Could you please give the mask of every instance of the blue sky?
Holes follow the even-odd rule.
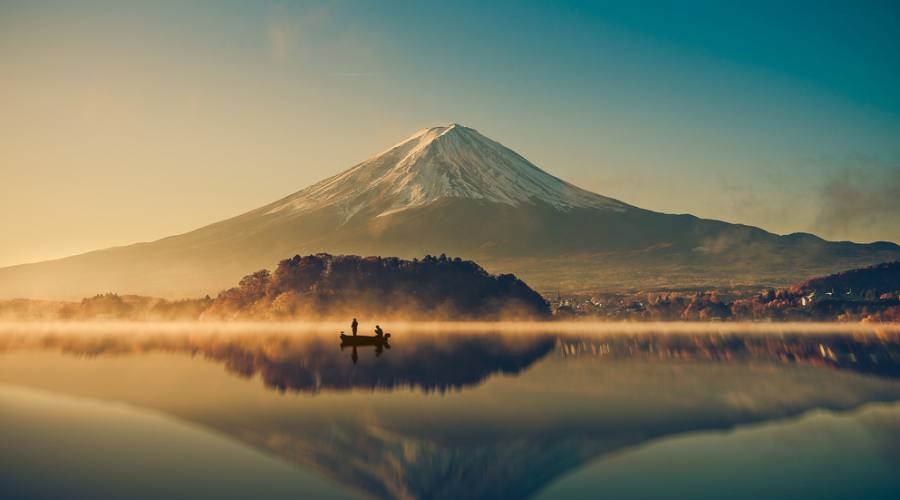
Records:
[[[0,200],[0,211],[20,214],[0,220],[0,229],[15,242],[0,251],[0,265],[21,262],[174,234],[258,206],[351,166],[421,128],[459,121],[509,146],[548,171],[591,190],[646,208],[758,225],[775,232],[812,231],[834,239],[900,241],[900,4],[893,2],[270,2],[264,1],[48,2],[0,0],[0,107],[0,167],[9,195]]]

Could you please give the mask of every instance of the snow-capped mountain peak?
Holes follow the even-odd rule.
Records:
[[[430,204],[445,198],[466,198],[516,206],[531,203],[546,203],[564,212],[576,208],[597,208],[623,212],[628,206],[618,201],[583,190],[545,172],[515,152],[469,128],[455,123],[444,126],[422,129],[383,152],[341,173],[313,185],[267,207],[269,212],[305,212],[327,207],[338,208],[346,221],[363,209],[370,209],[380,216]]]

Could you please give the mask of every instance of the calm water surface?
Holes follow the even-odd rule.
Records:
[[[395,332],[386,346],[343,347],[335,332],[215,329],[91,329],[87,325],[75,330],[13,328],[0,334],[0,498],[284,498],[387,497],[410,498],[788,498],[900,498],[900,333],[874,330],[851,333],[713,332],[637,332],[583,331],[564,333],[417,330],[413,325]]]

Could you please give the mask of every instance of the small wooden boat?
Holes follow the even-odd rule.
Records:
[[[391,333],[386,333],[382,336],[370,335],[358,335],[354,336],[341,333],[340,336],[342,344],[349,345],[363,346],[366,345],[383,345],[387,343]]]

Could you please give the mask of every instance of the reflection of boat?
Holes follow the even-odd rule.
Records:
[[[374,336],[360,335],[347,335],[341,332],[340,337],[343,345],[363,346],[376,345],[374,346],[383,345],[387,346],[388,340],[390,336],[390,333],[386,333],[382,336],[372,335]]]
[[[346,347],[352,347],[352,353],[351,358],[354,364],[358,361],[357,347],[368,346],[375,346],[375,357],[379,357],[385,348],[390,349],[391,347],[388,341],[391,333],[385,333],[382,335],[367,336],[363,335],[347,335],[342,332],[340,333],[341,341],[340,347],[342,351]]]

